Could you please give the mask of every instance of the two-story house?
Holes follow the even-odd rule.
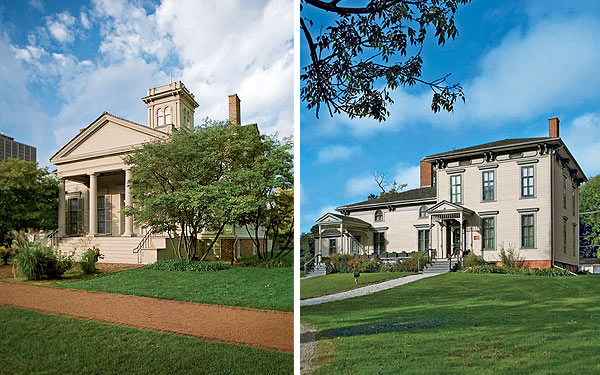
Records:
[[[409,252],[430,249],[435,258],[445,258],[457,250],[463,253],[471,251],[490,262],[499,262],[501,249],[513,248],[529,267],[546,268],[556,265],[573,270],[578,268],[579,240],[578,187],[586,180],[586,176],[560,137],[558,118],[550,118],[548,137],[508,139],[450,151],[424,157],[420,164],[420,188],[336,208],[341,214],[329,213],[317,220],[319,231],[316,240],[317,253],[324,257],[334,253],[375,254],[386,252]]]

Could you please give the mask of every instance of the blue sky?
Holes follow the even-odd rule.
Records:
[[[393,95],[395,103],[389,110],[393,113],[385,123],[362,119],[350,120],[342,116],[331,117],[323,110],[319,119],[301,102],[301,231],[308,231],[318,217],[340,205],[365,200],[369,194],[378,192],[372,172],[384,172],[392,180],[410,184],[406,189],[419,187],[419,161],[423,156],[506,138],[548,136],[548,117],[559,117],[561,136],[589,178],[600,173],[600,102],[600,3],[593,1],[526,1],[475,1],[459,9],[455,19],[460,35],[440,48],[430,39],[423,51],[424,64],[423,77],[431,80],[452,72],[450,81],[462,83],[467,102],[457,104],[454,112],[433,114],[430,109],[431,93],[423,87],[397,90]],[[301,67],[307,63],[305,40],[301,39]]]
[[[0,119],[0,131],[16,140],[38,148],[38,163],[52,167],[47,160],[60,148],[104,111],[144,124],[147,120],[145,104],[140,100],[148,88],[169,83],[170,79],[183,81],[201,105],[196,109],[195,124],[200,124],[205,117],[221,121],[227,118],[227,94],[237,93],[242,100],[242,123],[256,122],[263,133],[288,136],[293,134],[293,3],[286,0],[253,1],[231,0],[218,1],[174,0],[151,1],[143,0],[106,0],[66,1],[24,0],[0,2]]]

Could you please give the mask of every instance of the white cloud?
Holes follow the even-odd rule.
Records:
[[[442,112],[435,114],[430,110],[431,92],[426,90],[418,94],[401,88],[391,93],[395,102],[389,109],[392,114],[384,124],[368,119],[349,119],[344,116],[336,116],[334,123],[330,125],[337,133],[349,129],[357,136],[372,136],[381,132],[397,131],[407,124],[428,123],[436,127],[468,127],[498,126],[512,120],[527,120],[561,108],[566,108],[586,100],[593,100],[600,95],[600,88],[592,77],[600,77],[600,43],[597,38],[600,33],[600,21],[589,17],[536,19],[534,24],[526,30],[516,29],[508,33],[499,44],[488,50],[481,58],[474,76],[462,83],[466,97],[466,103],[457,102],[453,113]],[[334,133],[330,128],[328,133]]]
[[[29,0],[29,2],[28,2],[31,7],[38,10],[39,11],[44,12],[44,8],[43,4],[41,0]]]
[[[407,166],[401,165],[396,168],[395,174],[395,180],[400,184],[408,184],[403,190],[408,190],[418,188],[420,187],[420,166]]]
[[[331,145],[326,147],[325,147],[318,152],[317,162],[322,163],[329,163],[335,161],[347,160],[352,157],[355,157],[361,153],[361,148],[358,146],[350,147],[342,145]]]
[[[569,124],[565,125],[561,124],[561,136],[569,149],[588,178],[592,177],[600,173],[600,166],[597,161],[600,160],[600,113],[589,113],[578,117]]]
[[[46,18],[46,26],[52,37],[53,37],[58,41],[62,43],[69,43],[74,41],[74,30],[70,28],[75,24],[76,19],[67,11]]]
[[[368,195],[372,193],[376,193],[380,191],[376,183],[372,174],[368,174],[350,178],[346,183],[346,195],[354,197],[361,195],[363,195],[365,200]]]

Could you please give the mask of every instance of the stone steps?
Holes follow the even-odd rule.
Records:
[[[445,273],[449,272],[450,267],[454,267],[455,266],[457,262],[454,260],[452,260],[452,266],[450,266],[450,261],[446,259],[437,259],[427,265],[424,270],[423,273]]]

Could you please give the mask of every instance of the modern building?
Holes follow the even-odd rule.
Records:
[[[50,162],[57,166],[56,174],[59,181],[59,207],[58,246],[61,251],[82,251],[93,245],[98,246],[105,257],[103,262],[128,263],[151,263],[159,259],[173,257],[172,253],[167,248],[165,234],[151,233],[148,228],[135,226],[132,217],[122,214],[122,208],[133,203],[128,183],[131,176],[131,167],[123,161],[123,156],[147,142],[168,139],[173,132],[191,130],[194,125],[194,112],[198,105],[193,96],[181,81],[169,84],[149,89],[142,99],[148,109],[148,126],[133,122],[104,112],[51,157]],[[215,244],[213,256],[223,259],[252,255],[256,250],[244,227],[226,227]],[[237,95],[229,95],[230,122],[241,123],[240,101]],[[215,238],[213,233],[202,233],[200,240]]]
[[[14,138],[5,135],[0,132],[0,161],[5,161],[9,158],[14,158],[22,160],[35,162],[37,161],[36,156],[37,151],[35,147],[31,146],[18,142],[14,141]]]
[[[316,239],[316,252],[324,257],[334,253],[373,254],[421,251],[429,249],[433,258],[447,258],[454,254],[472,252],[490,262],[499,262],[501,250],[514,249],[527,266],[539,268],[558,266],[576,270],[579,263],[579,230],[578,191],[580,184],[588,180],[559,135],[559,118],[550,118],[548,137],[508,139],[426,156],[420,162],[420,188],[335,208],[340,213],[329,213],[317,220],[319,234]]]

